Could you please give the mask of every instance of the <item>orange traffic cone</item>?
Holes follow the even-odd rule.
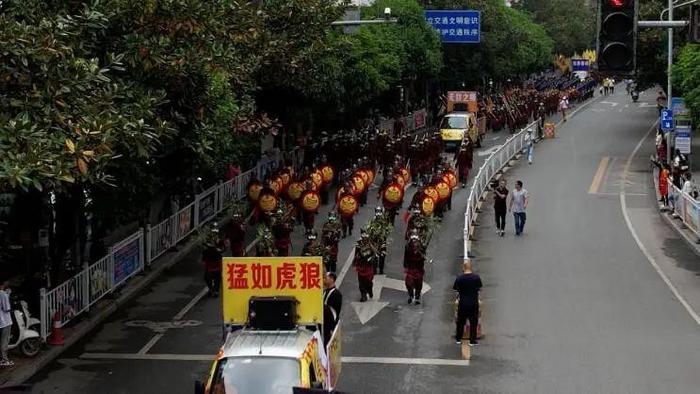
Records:
[[[58,311],[54,313],[53,320],[52,331],[50,335],[47,340],[48,345],[54,345],[59,346],[64,345],[65,341],[63,331],[61,325],[61,321],[60,316]]]

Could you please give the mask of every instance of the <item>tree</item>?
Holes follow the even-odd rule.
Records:
[[[526,0],[521,3],[522,9],[531,12],[536,22],[542,25],[554,42],[554,51],[565,56],[571,56],[575,54],[594,47],[595,43],[596,20],[595,1],[588,5],[579,0]]]
[[[693,118],[693,122],[697,125],[700,120],[700,45],[696,44],[686,44],[679,53],[677,61],[673,68],[674,86],[679,89],[685,101],[686,105],[689,109]]]
[[[479,45],[444,45],[444,66],[442,78],[444,87],[450,88],[483,84],[487,77],[503,80],[517,74],[537,71],[550,63],[553,50],[553,42],[542,27],[534,22],[529,14],[505,6],[503,1],[497,0],[433,0],[423,2],[429,9],[476,9],[482,12],[481,32],[482,39]]]

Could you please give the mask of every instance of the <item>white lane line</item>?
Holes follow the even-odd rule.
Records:
[[[139,353],[137,354],[144,355],[161,339],[164,335],[164,333],[158,333],[151,338],[138,352]]]
[[[384,357],[342,357],[342,363],[359,363],[382,364],[413,365],[424,365],[457,366],[469,366],[469,360],[453,359],[438,359],[416,358],[406,358]]]
[[[181,320],[189,311],[192,308],[208,293],[208,288],[205,286],[193,299],[174,316],[172,320]]]
[[[354,258],[355,250],[354,246],[346,260],[340,273],[338,274],[336,282],[336,287],[338,287],[339,288],[352,265],[352,261]]]
[[[132,360],[155,361],[211,361],[215,359],[215,355],[195,354],[149,354],[127,353],[84,353],[79,356],[80,359],[109,360]],[[470,366],[469,360],[453,359],[409,358],[389,357],[342,357],[343,363],[370,364],[417,365],[440,366]]]
[[[622,181],[620,188],[620,198],[621,208],[625,221],[630,232],[638,246],[649,262],[669,288],[673,294],[678,300],[697,324],[700,325],[700,316],[690,305],[667,276],[661,269],[653,257],[641,241],[632,224],[627,211],[625,187],[627,182]],[[623,180],[627,179],[632,160],[637,154],[642,145],[652,131],[657,127],[658,119],[639,141],[632,153],[628,158],[623,171]]]
[[[183,354],[151,354],[129,353],[84,353],[79,356],[80,359],[92,359],[115,360],[152,360],[175,361],[212,361],[215,359],[215,355]]]
[[[204,287],[195,297],[191,299],[189,303],[182,308],[172,319],[174,321],[181,320],[188,311],[192,308],[208,293],[208,287]],[[158,333],[151,338],[138,352],[138,354],[145,354],[163,337],[165,333]]]

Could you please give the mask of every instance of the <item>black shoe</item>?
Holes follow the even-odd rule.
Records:
[[[360,302],[365,302],[367,301],[367,297],[364,295],[362,295],[360,299]]]
[[[478,346],[478,342],[476,341],[470,341],[469,344],[470,347],[473,347]]]
[[[418,298],[417,297],[414,301],[415,306],[416,305],[420,305],[421,303],[420,299]]]
[[[370,290],[368,294],[370,299],[374,298],[373,297],[373,292],[371,291]]]
[[[383,275],[384,274],[384,270],[382,269],[379,270],[379,275]]]
[[[412,304],[413,300],[413,298],[409,297],[407,302],[410,306]]]

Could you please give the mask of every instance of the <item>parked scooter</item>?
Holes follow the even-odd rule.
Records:
[[[631,97],[633,101],[633,102],[637,102],[639,98],[639,93],[635,88],[631,93]]]
[[[19,348],[22,353],[27,357],[34,357],[40,352],[42,344],[41,338],[39,333],[40,325],[40,320],[31,316],[29,311],[27,302],[22,300],[12,300],[12,326],[10,334],[10,339],[8,349],[12,349]]]

